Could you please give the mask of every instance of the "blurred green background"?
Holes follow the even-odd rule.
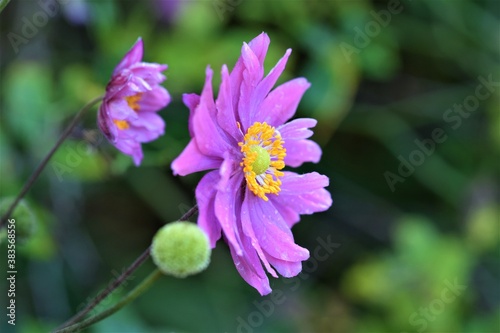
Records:
[[[319,120],[313,138],[324,148],[321,163],[303,165],[298,172],[316,171],[328,175],[334,204],[328,212],[303,217],[293,230],[297,243],[311,250],[312,259],[304,265],[304,273],[293,279],[271,279],[274,296],[262,297],[237,274],[226,245],[220,242],[213,253],[211,266],[202,274],[182,280],[165,277],[135,302],[87,332],[450,332],[500,333],[499,188],[500,119],[500,10],[498,1],[424,0],[283,1],[222,0],[206,1],[35,1],[11,1],[0,15],[0,111],[0,210],[5,208],[78,109],[89,100],[101,94],[115,65],[140,35],[145,43],[145,61],[169,64],[165,86],[174,98],[170,106],[159,113],[167,123],[166,135],[144,147],[145,159],[138,169],[97,132],[94,108],[66,141],[16,212],[18,232],[17,263],[16,327],[9,325],[2,309],[0,332],[45,332],[64,322],[133,261],[148,246],[157,228],[178,218],[194,204],[194,189],[202,174],[179,178],[172,175],[169,165],[188,142],[187,109],[181,102],[182,92],[201,92],[206,64],[214,68],[217,88],[222,64],[233,67],[243,45],[264,30],[272,39],[265,67],[268,72],[288,47],[294,49],[286,70],[279,83],[301,75],[311,82],[295,117],[313,117]],[[150,260],[113,296],[114,300],[138,283],[153,267]],[[6,275],[7,249],[4,240],[0,246],[1,277]],[[1,309],[6,305],[6,278],[0,279]]]

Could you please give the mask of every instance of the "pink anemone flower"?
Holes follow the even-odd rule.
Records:
[[[292,118],[303,95],[310,85],[305,78],[297,78],[272,89],[284,69],[291,50],[289,49],[268,75],[264,77],[264,61],[270,41],[267,34],[263,33],[248,43],[243,43],[242,53],[233,70],[229,72],[226,66],[222,66],[222,79],[217,99],[213,100],[212,83],[212,70],[207,67],[205,84],[200,96],[193,94],[184,94],[183,100],[190,110],[189,128],[192,139],[182,153],[171,163],[174,174],[185,175],[200,171],[209,170],[196,187],[196,197],[199,209],[198,225],[208,234],[212,248],[223,235],[229,247],[236,268],[245,281],[258,290],[261,295],[269,294],[271,290],[266,271],[274,277],[278,277],[277,272],[285,277],[294,277],[302,271],[302,261],[309,259],[309,251],[295,243],[291,230],[292,226],[299,221],[301,215],[328,210],[332,203],[330,193],[323,188],[329,185],[329,178],[316,172],[300,175],[290,171],[282,171],[286,166],[297,167],[306,162],[319,162],[322,151],[316,143],[307,139],[313,134],[309,128],[316,126],[317,121],[313,119],[297,119],[287,122]]]
[[[143,42],[140,38],[115,68],[111,79],[106,88],[106,93],[98,112],[98,126],[109,141],[119,150],[125,154],[132,156],[135,164],[140,166],[143,156],[141,143],[150,142],[164,134],[165,123],[157,112],[168,105],[171,99],[167,90],[160,85],[166,78],[161,72],[167,69],[168,65],[142,62],[143,52]]]

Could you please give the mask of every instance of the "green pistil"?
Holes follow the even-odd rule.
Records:
[[[259,175],[263,173],[269,168],[271,161],[268,151],[260,146],[253,146],[249,151],[257,153],[257,156],[253,164],[252,163],[252,168],[256,175]]]

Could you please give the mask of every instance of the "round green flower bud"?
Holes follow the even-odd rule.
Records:
[[[211,250],[207,236],[196,224],[188,222],[177,221],[168,224],[162,227],[156,234],[153,239],[151,251],[151,255],[154,262],[163,273],[181,278],[201,272],[209,265]]]

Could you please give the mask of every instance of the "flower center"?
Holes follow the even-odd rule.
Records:
[[[273,127],[265,123],[255,122],[248,130],[244,136],[244,140],[239,145],[243,154],[243,158],[240,164],[243,168],[248,188],[257,196],[268,202],[267,194],[271,193],[277,195],[280,191],[281,180],[280,179],[284,174],[281,170],[285,167],[284,159],[286,155],[286,150],[283,146],[284,142],[281,137],[280,133]]]
[[[137,94],[125,97],[126,103],[127,101],[128,106],[136,112],[140,110],[140,107],[139,102],[142,98],[143,93],[137,93]],[[122,120],[114,119],[113,121],[116,126],[117,126],[119,130],[125,130],[129,129],[130,125],[129,124],[126,120]]]
[[[125,120],[115,120],[117,119],[113,120],[113,121],[120,131],[121,130],[125,130],[129,128],[129,123]]]
[[[131,108],[136,112],[140,110],[140,108],[139,101],[140,101],[142,97],[142,93],[137,93],[137,94],[130,96],[125,97],[125,99],[130,108]]]
[[[255,153],[256,153],[256,157],[252,165],[252,168],[256,175],[258,175],[264,173],[269,167],[271,162],[269,153],[266,149],[261,147],[262,146],[254,146],[250,148],[250,152]]]

